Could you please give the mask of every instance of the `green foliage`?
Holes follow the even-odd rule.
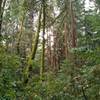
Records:
[[[34,43],[34,39],[37,28],[37,17],[40,11],[42,5],[42,0],[9,0],[4,10],[2,28],[2,34],[4,35],[0,43],[0,100],[100,100],[100,6],[100,0],[93,0],[96,4],[94,10],[85,11],[84,6],[84,0],[72,0],[72,7],[75,14],[76,25],[78,35],[77,36],[77,42],[78,44],[76,48],[71,49],[72,33],[71,35],[72,28],[70,19],[71,19],[71,8],[67,8],[71,5],[69,4],[71,0],[43,0],[46,1],[45,7],[46,11],[45,17],[46,15],[46,34],[48,37],[45,41],[46,43],[45,49],[46,55],[43,59],[45,58],[45,65],[46,69],[43,73],[43,79],[41,82],[40,78],[41,56],[42,49],[41,48],[41,31],[40,35],[38,48],[36,52],[37,53],[34,61],[30,58],[29,63],[32,68],[29,69],[29,78],[27,83],[23,83],[24,77],[24,73],[27,65],[27,56],[32,49],[32,46]],[[68,42],[69,55],[68,59],[64,59],[65,45],[66,45],[64,38],[65,34],[64,26],[65,20],[67,23],[68,31],[69,33],[67,38]],[[56,71],[48,70],[57,66],[49,66],[47,60],[49,56],[49,51],[48,49],[51,44],[50,51],[50,63],[54,61],[59,60],[60,69]],[[18,38],[17,36],[20,30],[21,25],[19,24],[24,20],[22,27],[23,27],[22,35]],[[19,38],[19,47],[20,51],[19,55],[16,55],[16,45]],[[40,18],[42,29],[43,27],[43,11],[41,20]],[[55,34],[49,34],[49,31],[53,32]],[[52,35],[52,37],[48,36]],[[50,41],[48,38],[52,38],[50,39]],[[53,53],[53,49],[55,49],[54,51]],[[53,42],[59,42],[58,43]],[[32,43],[33,40],[33,44]]]
[[[19,77],[18,78],[16,71],[19,69],[20,63],[21,65],[20,60],[16,55],[12,55],[5,52],[5,49],[1,48],[0,51],[1,52],[3,53],[0,56],[0,65],[1,63],[0,72],[0,94],[1,100],[15,100],[19,98],[21,98],[24,100],[31,98],[35,100],[83,100],[84,98],[82,91],[82,87],[83,87],[87,97],[88,98],[91,100],[95,100],[96,97],[97,99],[98,100],[99,100],[100,96],[99,94],[100,90],[100,74],[99,76],[100,70],[100,65],[98,55],[96,55],[97,51],[99,52],[99,49],[97,49],[92,52],[87,51],[85,52],[76,50],[75,53],[75,55],[79,55],[77,59],[75,60],[81,61],[80,58],[83,60],[85,60],[85,64],[84,62],[81,67],[77,68],[74,64],[71,63],[67,60],[63,60],[65,61],[61,62],[61,68],[58,72],[54,74],[53,72],[45,73],[44,74],[44,81],[41,82],[39,76],[39,74],[35,75],[32,77],[27,85],[28,86],[23,85],[22,81],[18,79]],[[32,66],[36,66],[36,67],[40,64],[33,62]],[[95,62],[92,61],[96,60],[95,61]],[[74,71],[73,69],[74,67]]]
[[[12,55],[8,53],[6,53],[4,48],[0,48],[0,97],[3,98],[1,97],[7,98],[8,97],[14,99],[15,97],[15,92],[16,92],[13,87],[16,85],[17,84],[15,84],[18,78],[16,72],[20,65],[20,61],[18,57],[16,55]]]

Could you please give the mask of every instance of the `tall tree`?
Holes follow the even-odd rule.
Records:
[[[32,68],[32,62],[35,58],[36,53],[38,45],[39,39],[39,35],[41,27],[41,19],[42,11],[40,7],[40,9],[38,21],[37,34],[36,33],[35,44],[33,41],[32,45],[33,45],[31,53],[29,57],[27,67],[26,65],[25,76],[25,83],[29,82],[28,81],[29,75],[30,75],[30,71]]]
[[[70,10],[71,22],[71,29],[72,41],[72,47],[76,47],[76,28],[75,15],[74,11],[73,7],[74,9],[73,5],[72,0],[70,0]]]
[[[43,26],[42,39],[42,55],[41,62],[40,75],[41,80],[43,76],[43,73],[45,65],[45,26],[46,22],[45,24],[46,18],[45,14],[46,16],[45,8],[46,10],[46,1],[44,0],[42,0],[42,5],[43,9],[42,7],[43,11]]]
[[[1,31],[2,27],[3,15],[6,2],[6,0],[0,0],[0,37],[2,37]]]

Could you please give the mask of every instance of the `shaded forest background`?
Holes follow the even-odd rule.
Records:
[[[89,6],[90,7],[86,8],[86,0],[0,0],[0,100],[100,100],[100,0],[89,0]]]

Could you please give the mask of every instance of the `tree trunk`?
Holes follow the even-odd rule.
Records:
[[[16,46],[17,48],[17,53],[19,56],[20,52],[20,45],[21,37],[23,32],[23,28],[24,18],[25,20],[24,16],[24,14],[21,20],[21,21],[20,25],[21,23],[20,27],[20,31],[18,35],[18,38]]]
[[[0,39],[2,36],[1,31],[2,27],[3,15],[4,9],[6,2],[6,0],[2,1],[4,0],[0,0]]]
[[[65,39],[65,54],[67,60],[68,57],[68,27],[66,22],[65,25],[65,37],[64,35]]]
[[[43,7],[43,29],[42,40],[43,38],[42,43],[42,55],[41,62],[40,75],[40,79],[44,78],[43,77],[44,66],[46,65],[44,65],[45,59],[45,36],[44,38],[45,34],[45,17],[46,19],[45,12],[45,0],[42,1]]]
[[[52,59],[51,56],[51,38],[49,33],[48,31],[47,38],[47,50],[46,54],[47,60],[47,64],[51,66],[48,66],[48,69],[51,70],[52,63],[51,60]],[[46,67],[46,69],[47,69],[47,68]]]
[[[2,1],[4,0],[0,0],[0,38],[2,35],[1,36],[1,31],[2,21]]]
[[[75,15],[73,11],[73,8],[72,1],[70,1],[70,7],[71,19],[71,30],[72,42],[72,48],[75,48],[76,46],[76,28]]]
[[[38,45],[39,37],[39,35],[41,27],[41,14],[42,14],[41,10],[40,10],[38,22],[37,34],[35,39],[35,43],[31,43],[34,44],[32,48],[32,51],[28,61],[28,64],[25,71],[25,78],[24,83],[27,83],[28,81],[29,76],[30,72],[29,74],[30,70],[31,68],[32,70],[32,63],[31,63],[33,59],[34,61],[35,57]]]

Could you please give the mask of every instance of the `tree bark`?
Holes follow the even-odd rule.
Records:
[[[24,14],[21,21],[20,30],[20,31],[18,35],[18,40],[16,45],[17,47],[17,53],[19,56],[20,52],[20,45],[21,37],[23,32],[23,28],[24,18]]]
[[[33,59],[34,61],[35,57],[38,45],[39,39],[39,35],[41,27],[41,16],[42,12],[40,8],[39,18],[38,19],[38,23],[37,34],[35,39],[35,43],[31,43],[34,44],[32,48],[32,51],[30,56],[28,60],[28,64],[25,71],[25,76],[24,83],[27,83],[28,81],[29,76],[30,72],[30,70],[32,67],[32,63],[31,63]]]
[[[1,30],[2,30],[2,26],[3,16],[4,9],[6,2],[6,0],[2,1],[4,0],[0,0],[0,39],[2,37]]]
[[[76,46],[76,28],[75,15],[73,11],[73,8],[72,1],[70,1],[70,6],[71,18],[71,30],[72,42],[72,48],[75,48]]]
[[[46,20],[45,11],[45,0],[42,0],[43,8],[43,29],[42,40],[43,38],[42,43],[42,55],[41,62],[40,75],[40,79],[44,78],[43,77],[44,68],[45,64],[44,66],[45,60],[45,36],[44,38],[45,34],[45,18]]]
[[[1,31],[2,21],[2,1],[4,0],[0,0],[0,38],[2,35],[1,36]]]
[[[65,54],[67,60],[68,57],[68,29],[66,21],[65,24],[65,37],[64,35],[65,39]]]

